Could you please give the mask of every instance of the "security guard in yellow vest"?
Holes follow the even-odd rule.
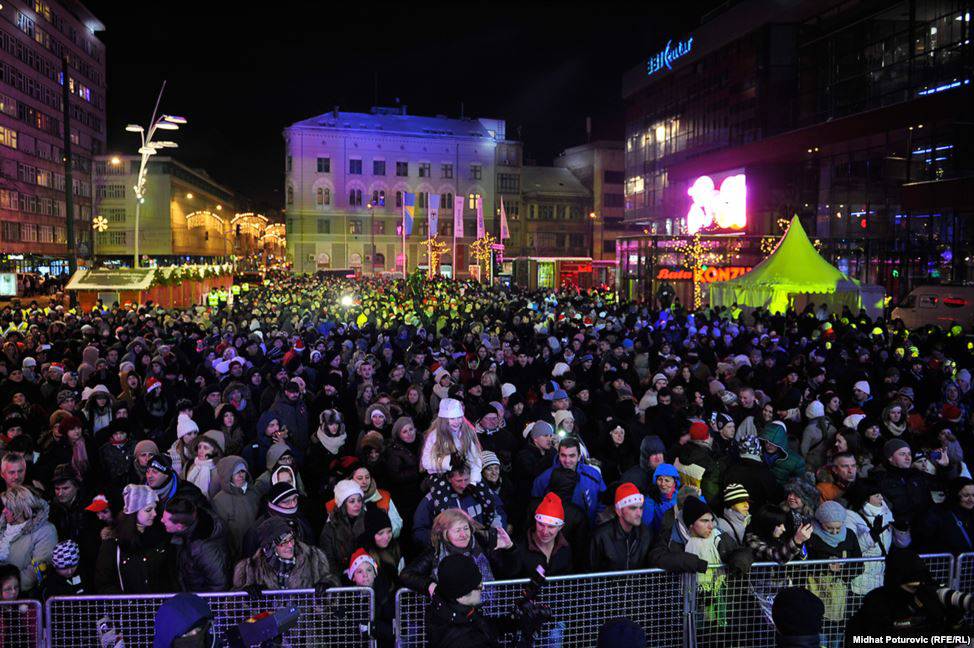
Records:
[[[219,305],[219,297],[216,288],[214,288],[208,293],[207,297],[208,305],[212,308],[217,308]]]
[[[233,297],[239,296],[241,292],[241,286],[238,284],[233,284],[230,289],[232,294],[235,296]]]

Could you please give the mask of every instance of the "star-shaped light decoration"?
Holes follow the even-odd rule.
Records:
[[[95,231],[102,232],[107,231],[108,227],[108,221],[106,217],[102,216],[95,216],[92,220],[92,225]]]

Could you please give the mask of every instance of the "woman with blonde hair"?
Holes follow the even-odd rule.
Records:
[[[462,404],[455,399],[447,398],[440,401],[438,415],[426,433],[421,459],[421,467],[431,476],[447,472],[452,468],[454,460],[463,460],[470,469],[470,483],[479,484],[482,478],[481,447],[475,429],[464,416]]]
[[[418,429],[424,429],[430,424],[432,417],[429,404],[421,386],[414,384],[408,387],[404,395],[400,400],[399,403],[403,411],[403,416],[410,416]]]
[[[405,586],[416,591],[432,594],[436,586],[439,564],[445,556],[461,554],[471,557],[478,567],[485,582],[510,577],[516,574],[519,564],[516,552],[512,551],[513,543],[504,529],[495,527],[485,528],[460,509],[446,509],[435,518],[431,530],[431,540],[432,546],[402,572],[401,579]]]
[[[57,542],[57,532],[54,526],[48,519],[49,508],[47,503],[24,486],[12,486],[2,494],[3,512],[0,522],[0,563],[10,563],[19,569],[22,590],[28,592],[37,584],[35,565],[49,563],[54,547]]]

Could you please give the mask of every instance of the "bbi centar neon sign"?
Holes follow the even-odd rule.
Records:
[[[651,75],[665,68],[672,69],[672,62],[681,57],[685,56],[691,52],[693,43],[693,36],[683,41],[679,41],[674,45],[672,40],[668,40],[665,47],[659,52],[648,59],[647,68],[647,75]]]

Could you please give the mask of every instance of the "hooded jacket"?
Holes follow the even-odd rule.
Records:
[[[249,528],[253,526],[259,511],[260,496],[253,487],[248,472],[247,487],[243,488],[233,485],[233,477],[236,467],[245,463],[241,457],[234,455],[222,458],[217,464],[217,472],[219,477],[220,489],[212,498],[212,506],[215,513],[226,525],[230,551],[232,556],[241,556],[243,540]]]
[[[102,542],[97,560],[95,572],[95,589],[100,594],[140,594],[169,592],[177,589],[169,557],[170,548],[169,537],[158,520],[140,534],[136,528],[136,514],[122,514],[116,529],[116,537]]]
[[[805,470],[805,463],[801,456],[796,453],[789,453],[786,427],[780,422],[772,421],[767,424],[761,432],[759,439],[772,444],[778,448],[778,452],[774,456],[774,461],[770,465],[771,472],[780,485],[784,485],[790,478],[801,476]]]
[[[38,499],[38,504],[31,512],[31,516],[10,541],[7,557],[3,562],[11,564],[20,569],[21,589],[25,593],[33,589],[37,582],[35,569],[33,563],[49,563],[54,547],[57,542],[57,532],[54,526],[49,520],[49,507],[46,501]],[[0,516],[0,537],[6,533],[9,525],[4,517]]]
[[[273,474],[279,466],[281,457],[286,453],[290,452],[293,458],[295,454],[290,444],[275,443],[268,448],[265,458],[266,471],[262,473],[253,483],[254,489],[260,497],[266,496],[273,484]],[[294,485],[302,497],[307,495],[301,473],[294,467]]]

